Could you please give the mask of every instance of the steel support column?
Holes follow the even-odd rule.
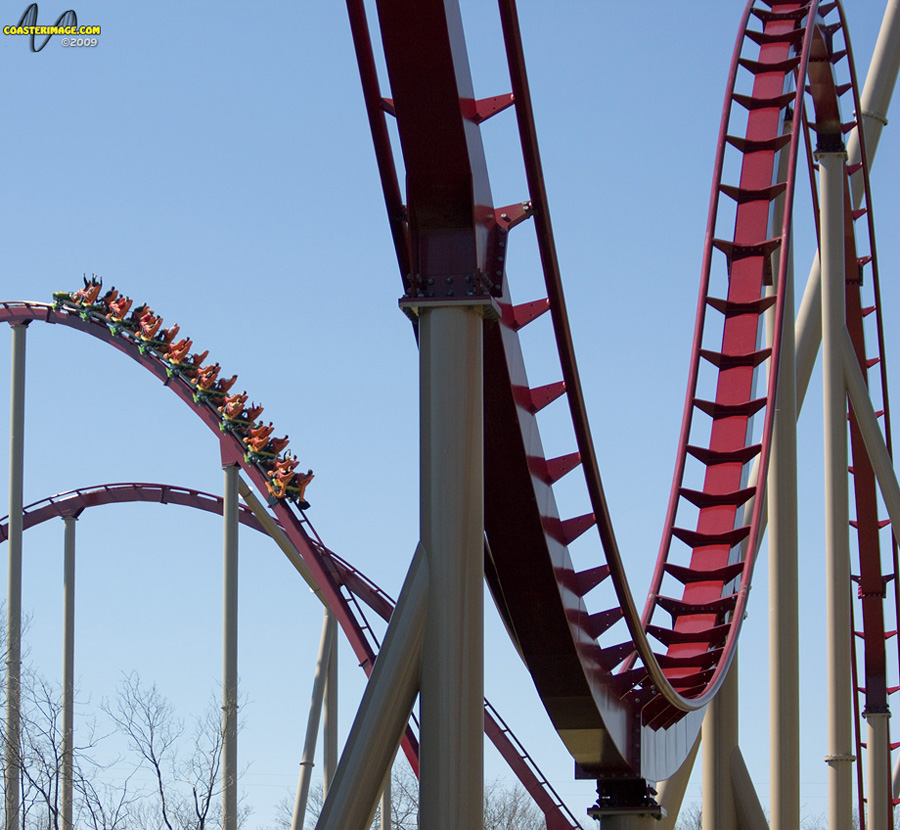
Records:
[[[614,814],[603,815],[600,820],[600,826],[601,830],[647,830],[655,826],[656,820],[653,816],[645,815]]]
[[[420,544],[417,550],[393,614],[383,643],[349,734],[317,826],[317,830],[365,830],[367,819],[374,808],[387,770],[399,744],[413,708],[419,688],[429,579],[428,563]]]
[[[423,307],[420,317],[420,532],[429,565],[429,597],[421,680],[420,812],[422,826],[434,830],[451,830],[480,827],[483,821],[483,558],[484,554],[483,491],[482,317],[478,311],[456,306]]]
[[[310,589],[323,605],[327,605],[321,590],[314,578],[312,572],[283,530],[258,499],[245,481],[239,477],[238,482],[239,494],[265,531],[279,547],[293,566],[308,585]]]
[[[861,115],[860,120],[863,126],[868,160],[871,167],[883,127],[887,125],[887,114],[900,67],[900,0],[888,0],[865,82],[860,97]],[[852,164],[860,160],[859,137],[855,130],[848,139],[848,163]],[[856,175],[852,182],[852,195],[854,207],[858,206],[862,195],[862,177]]]
[[[761,804],[739,746],[732,754],[730,768],[738,826],[742,830],[770,830],[770,826]]]
[[[9,498],[7,627],[6,683],[5,808],[5,822],[7,830],[14,830],[18,827],[19,805],[20,725],[22,555],[23,510],[25,369],[26,343],[26,324],[12,325]]]
[[[391,790],[392,764],[388,769],[385,779],[380,801],[380,817],[379,824],[380,830],[391,830],[392,821]]]
[[[65,516],[64,521],[64,627],[62,713],[61,772],[62,783],[61,802],[62,826],[63,830],[73,830],[73,800],[74,670],[75,584],[75,564],[76,516]]]
[[[323,617],[323,622],[305,738],[292,822],[292,830],[303,830],[306,813],[308,797],[325,692],[326,681],[337,627],[334,615],[326,608]]]
[[[865,378],[859,365],[849,334],[845,331],[843,335],[843,356],[844,378],[866,451],[880,488],[884,504],[890,518],[895,538],[900,542],[900,489],[884,439],[870,399]],[[866,711],[867,727],[867,820],[869,828],[887,827],[889,823],[889,803],[894,787],[891,774],[888,720],[889,712]]]
[[[222,796],[223,811],[222,822],[223,830],[237,830],[237,720],[238,698],[238,551],[239,511],[238,495],[239,479],[239,467],[228,463],[224,468],[223,535],[224,560],[223,599],[223,688],[222,713]]]
[[[338,744],[338,657],[339,639],[336,635],[332,640],[327,662],[327,668],[324,691],[323,728],[323,796],[327,796],[336,772],[339,757]],[[330,610],[326,610],[326,615],[334,617]]]
[[[891,771],[890,762],[889,730],[888,721],[891,715],[887,712],[869,712],[865,714],[867,722],[867,768],[866,772],[867,798],[867,828],[890,828]]]
[[[701,735],[702,771],[702,830],[738,830],[737,815],[731,775],[731,759],[738,746],[738,668],[736,655],[720,690],[708,707],[703,722]]]
[[[900,545],[900,489],[894,469],[893,461],[887,449],[883,434],[870,399],[866,380],[859,365],[849,334],[845,333],[843,354],[844,360],[844,378],[867,454],[880,489],[885,508],[891,521],[891,528],[895,539]]]
[[[783,335],[771,458],[768,477],[767,497],[769,552],[769,663],[771,819],[771,830],[793,830],[800,825],[800,726],[799,703],[799,577],[798,564],[797,489],[796,382],[794,356],[794,325],[786,314]],[[790,268],[785,283],[785,308],[794,308],[793,275]]]
[[[783,316],[771,453],[767,480],[765,506],[768,522],[769,581],[768,608],[769,630],[770,770],[771,830],[795,830],[800,823],[799,561],[797,515],[797,412],[794,310],[794,256],[789,250],[784,277],[784,307],[790,312]],[[789,153],[780,152],[778,181],[787,181],[789,174]],[[775,338],[775,314],[773,308],[766,316],[767,342],[770,348]],[[772,227],[783,227],[785,203],[783,197],[776,202]],[[814,340],[817,352],[820,333],[817,325]],[[742,808],[739,798],[738,815],[741,821]]]
[[[887,124],[887,114],[900,68],[900,0],[888,0],[876,45],[860,98],[867,156],[870,170],[873,166],[883,127]],[[797,403],[798,413],[802,405],[815,362],[821,337],[821,287],[819,255],[817,251],[812,265],[796,323],[796,344]],[[854,130],[848,139],[848,163],[852,164],[860,161],[860,147],[858,133]],[[851,195],[853,207],[858,208],[861,201],[863,181],[859,175],[851,180],[852,190]]]
[[[819,171],[820,256],[822,279],[822,328],[825,479],[827,688],[829,700],[828,733],[829,830],[844,830],[852,824],[852,764],[854,749],[852,731],[853,718],[851,676],[850,580],[847,401],[843,364],[843,346],[845,335],[844,206],[844,171],[846,152],[817,152]]]

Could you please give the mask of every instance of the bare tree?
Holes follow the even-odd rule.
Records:
[[[60,689],[28,666],[22,670],[21,697],[20,745],[19,749],[20,825],[24,830],[56,830],[62,826],[63,774],[62,707]],[[93,751],[105,736],[97,736],[94,722],[86,718],[82,744],[73,748],[72,776],[74,811],[77,824],[92,830],[124,830],[133,824],[128,819],[133,804],[139,797],[130,790],[130,775],[118,787],[100,786],[94,783],[111,765],[103,765],[93,758]]]
[[[154,798],[141,802],[138,811],[143,829],[151,830],[215,830],[221,827],[221,814],[218,798],[221,794],[220,774],[223,733],[217,707],[212,703],[195,723],[191,738],[191,746],[186,756],[182,752],[185,734],[184,722],[176,714],[170,702],[160,693],[155,684],[145,688],[137,674],[132,673],[123,679],[114,705],[104,704],[104,710],[119,730],[127,739],[131,750],[138,756],[139,764],[150,771],[154,779]]]
[[[675,830],[701,830],[702,826],[702,803],[697,801],[683,803],[676,822]]]
[[[546,825],[544,816],[521,785],[517,784],[511,788],[503,786],[499,779],[485,785],[484,810],[484,830],[545,830]]]
[[[507,787],[498,779],[485,785],[484,814],[484,830],[545,830],[546,826],[544,816],[521,786]],[[419,794],[418,781],[407,763],[399,762],[394,764],[391,776],[391,830],[418,830]],[[321,784],[310,791],[303,830],[314,830],[324,802]],[[291,830],[293,801],[287,797],[276,807],[277,815],[272,830]],[[371,828],[381,830],[379,808]]]

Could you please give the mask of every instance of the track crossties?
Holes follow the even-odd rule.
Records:
[[[553,721],[582,773],[601,781],[598,809],[646,806],[649,791],[640,782],[661,780],[677,770],[693,744],[706,705],[718,690],[732,659],[745,610],[753,566],[765,525],[763,490],[770,452],[793,203],[798,157],[807,147],[834,148],[857,125],[840,114],[859,107],[855,76],[839,3],[754,1],[747,4],[729,74],[714,175],[689,380],[673,484],[651,591],[641,615],[630,590],[608,509],[582,395],[550,220],[515,1],[499,0],[511,91],[483,102],[467,100],[462,91],[429,121],[416,105],[416,67],[390,38],[382,38],[391,87],[403,90],[403,108],[380,85],[363,4],[348,3],[367,108],[405,292],[417,291],[415,259],[423,241],[406,208],[396,170],[402,167],[387,139],[387,118],[396,118],[404,161],[413,158],[428,131],[460,137],[458,148],[477,146],[478,130],[492,128],[480,115],[513,103],[528,190],[516,205],[457,211],[452,226],[474,239],[482,228],[499,228],[503,248],[515,246],[519,225],[534,227],[547,295],[521,304],[512,302],[512,280],[488,244],[474,267],[491,276],[489,290],[500,303],[501,319],[485,328],[485,414],[486,572],[495,600]],[[562,377],[546,386],[531,386],[519,334],[544,314],[550,314]],[[571,419],[571,450],[556,459],[544,456],[538,414],[556,400],[564,401]],[[553,487],[563,476],[581,476],[592,510],[587,515],[561,516]],[[443,71],[442,84],[469,77],[463,40],[454,42],[448,60],[429,62],[430,77]],[[588,565],[575,568],[568,546],[586,533],[599,541]],[[402,25],[403,9],[388,2],[378,3],[381,28]],[[485,172],[471,167],[461,151],[453,155],[454,175],[471,181]],[[848,261],[860,273],[872,252]],[[421,182],[407,181],[410,204]],[[852,220],[872,222],[865,207]],[[865,168],[846,171],[861,183]]]
[[[239,464],[263,496],[268,498],[281,528],[313,574],[324,602],[333,610],[364,671],[370,675],[380,646],[364,610],[363,604],[387,621],[393,612],[394,601],[364,574],[326,547],[312,525],[292,499],[273,498],[267,473],[270,465],[247,451],[242,439],[231,429],[223,429],[218,397],[198,395],[191,377],[167,371],[166,363],[135,336],[121,336],[121,329],[109,325],[104,316],[87,313],[85,309],[59,307],[37,302],[0,302],[0,321],[13,325],[40,322],[62,325],[87,333],[115,347],[150,371],[185,402],[202,419],[224,445],[222,458],[230,458]],[[80,489],[52,496],[25,507],[23,523],[25,530],[53,518],[79,515],[88,508],[108,504],[138,501],[180,505],[221,514],[222,497],[172,485],[127,482]],[[485,732],[545,816],[549,830],[574,830],[580,826],[537,764],[491,704],[485,700]],[[408,726],[401,745],[414,771],[418,769],[418,740],[415,730]],[[241,523],[258,530],[263,530],[250,510],[242,506],[239,515]],[[8,518],[0,520],[0,543],[6,539]]]

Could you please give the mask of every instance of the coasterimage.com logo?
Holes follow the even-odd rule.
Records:
[[[34,52],[40,52],[54,36],[61,36],[61,45],[65,47],[97,46],[99,42],[96,36],[101,33],[101,27],[97,25],[88,26],[79,25],[76,12],[72,9],[62,12],[53,25],[38,25],[38,3],[32,3],[27,8],[16,25],[3,26],[3,34],[9,36],[22,36],[30,38],[30,49]],[[44,38],[40,43],[37,38]]]

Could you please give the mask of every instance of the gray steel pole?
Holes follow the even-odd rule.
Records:
[[[354,721],[317,826],[317,830],[365,830],[367,819],[374,809],[386,774],[409,719],[419,687],[422,659],[423,634],[428,600],[429,566],[420,543],[414,557]]]
[[[800,824],[799,605],[797,455],[797,411],[794,325],[789,313],[783,317],[781,351],[766,504],[768,519],[769,561],[769,656],[771,823],[772,830],[795,830]],[[789,310],[794,310],[793,254],[789,252],[784,289],[784,307]],[[785,151],[779,160],[779,180],[786,180],[788,155]],[[773,227],[781,227],[783,220],[783,200],[779,200]],[[770,346],[774,335],[774,309],[766,318]]]
[[[887,114],[900,68],[900,0],[888,0],[879,34],[860,100],[869,168],[873,166],[883,127],[887,125]],[[821,293],[819,256],[817,252],[812,264],[796,325],[796,343],[797,407],[801,408],[811,376],[821,338]],[[856,131],[850,134],[848,142],[848,159],[851,164],[859,161],[859,137]],[[855,175],[852,182],[852,205],[858,209],[862,196],[862,178]]]
[[[6,688],[5,800],[5,821],[7,830],[14,830],[18,827],[19,805],[21,645],[23,496],[24,458],[24,426],[26,334],[26,324],[12,325],[10,448],[8,551],[8,566]]]
[[[74,668],[75,592],[76,516],[65,516],[64,521],[64,640],[62,706],[62,739],[61,756],[62,788],[61,809],[63,830],[73,830],[73,802]]]
[[[333,782],[339,758],[338,743],[338,660],[339,638],[335,636],[332,641],[328,658],[324,692],[323,729],[323,792],[326,796]],[[332,611],[328,609],[325,613],[333,617]]]
[[[870,168],[884,127],[888,123],[887,114],[900,68],[900,0],[888,0],[864,86],[860,96],[861,116]],[[848,138],[848,160],[851,165],[859,160],[859,136],[855,130]],[[852,194],[854,206],[858,206],[862,196],[863,180],[857,175],[852,182],[853,188]]]
[[[431,830],[455,830],[480,827],[483,822],[483,486],[482,315],[477,311],[455,306],[423,307],[419,320],[420,356],[420,533],[429,564],[429,598],[422,666],[421,696],[420,805],[422,826]]]
[[[846,830],[852,823],[852,763],[853,759],[851,663],[849,512],[847,414],[847,397],[843,365],[843,344],[845,333],[845,296],[843,199],[845,152],[817,152],[819,167],[820,256],[822,279],[822,327],[825,477],[827,686],[829,702],[829,754],[826,760],[829,766],[829,830]]]
[[[736,655],[718,693],[707,708],[702,727],[701,751],[702,755],[702,830],[738,830],[736,805],[730,770],[732,757],[738,746],[738,665]]]
[[[894,799],[900,798],[900,759],[899,757],[894,766],[891,777],[891,792]]]
[[[890,712],[866,712],[867,728],[867,758],[866,783],[867,795],[866,820],[868,828],[890,828],[891,774],[888,719],[890,718]]]
[[[900,485],[895,474],[892,458],[889,453],[869,395],[869,391],[848,332],[844,334],[843,352],[845,379],[849,396],[855,412],[861,436],[880,489],[885,508],[891,521],[891,528],[895,539],[900,545]]]
[[[324,615],[321,635],[302,758],[300,763],[301,767],[292,821],[292,830],[302,830],[304,823],[321,716],[328,666],[332,653],[332,646],[336,636],[336,620],[327,608]]]
[[[276,543],[322,604],[327,604],[320,588],[316,582],[310,569],[283,530],[258,499],[243,479],[238,477],[239,494],[265,531]]]
[[[380,801],[380,820],[379,824],[380,830],[391,830],[392,819],[391,796],[391,787],[392,765],[388,768]]]
[[[237,830],[237,734],[238,682],[238,556],[239,508],[238,500],[239,469],[235,464],[224,465],[223,539],[224,557],[223,602],[223,690],[222,713],[222,796],[223,811],[222,822],[223,830]]]
[[[739,747],[731,756],[730,775],[733,787],[738,827],[742,830],[771,830],[742,754]]]
[[[875,415],[864,376],[858,362],[849,334],[843,331],[843,355],[844,377],[863,440],[882,494],[882,500],[888,512],[895,538],[900,542],[900,528],[896,524],[900,519],[900,491],[890,455],[887,450],[882,432]],[[867,728],[867,819],[870,828],[887,827],[889,822],[888,804],[896,785],[891,776],[888,713],[866,712]]]

